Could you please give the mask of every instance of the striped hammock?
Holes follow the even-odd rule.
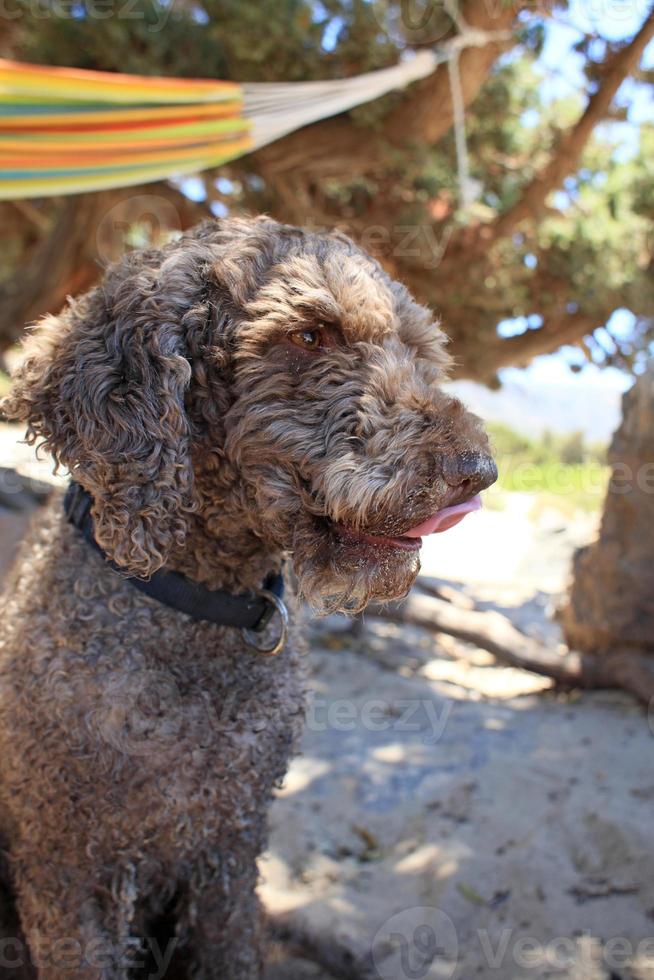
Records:
[[[394,67],[343,80],[296,83],[236,83],[220,81],[139,76],[23,64],[0,59],[0,200],[42,197],[140,184],[194,173],[217,166],[271,142],[296,129],[371,100],[431,73],[439,62],[436,55],[425,50]]]

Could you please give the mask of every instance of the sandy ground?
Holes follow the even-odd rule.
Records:
[[[273,807],[271,847],[261,862],[263,903],[274,913],[287,912],[302,929],[326,939],[326,958],[338,948],[349,949],[377,980],[538,980],[553,977],[569,980],[654,980],[654,721],[625,696],[610,692],[560,694],[543,678],[497,665],[489,654],[455,640],[366,618],[363,635],[354,635],[347,620],[334,618],[309,624],[311,696],[303,744]],[[531,497],[514,495],[503,512],[487,510],[446,534],[430,539],[423,551],[423,574],[457,583],[480,602],[507,613],[520,628],[554,645],[561,640],[551,615],[565,587],[572,550],[596,533],[595,520],[580,515],[575,522],[546,511],[534,522]],[[15,465],[33,477],[48,478],[44,467],[33,467],[30,450],[15,451],[12,431],[0,426],[0,465]],[[269,980],[328,979],[323,968],[284,956],[269,972]],[[23,525],[20,513],[1,512],[2,558],[5,564]]]
[[[626,697],[612,692],[561,695],[543,678],[497,665],[489,654],[453,640],[368,619],[364,637],[353,638],[345,623],[334,619],[314,625],[310,663],[313,697],[300,756],[294,762],[272,813],[272,847],[262,863],[262,896],[270,909],[289,909],[312,930],[332,934],[372,965],[371,976],[394,980],[569,978],[573,980],[654,980],[654,721]],[[557,625],[550,618],[565,588],[572,550],[597,533],[594,519],[580,515],[574,523],[552,511],[531,520],[532,498],[514,495],[503,512],[488,511],[429,541],[423,551],[424,573],[461,584],[478,600],[506,613],[521,629],[551,643],[561,642]]]

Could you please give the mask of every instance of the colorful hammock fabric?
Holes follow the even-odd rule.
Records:
[[[217,166],[260,147],[304,125],[349,109],[432,73],[438,62],[437,55],[424,51],[394,67],[344,80],[300,83],[237,83],[209,80],[150,77],[30,65],[0,59],[0,200],[50,196],[139,184],[196,173]]]

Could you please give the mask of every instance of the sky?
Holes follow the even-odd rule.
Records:
[[[584,361],[580,351],[574,347],[565,345],[554,354],[537,358],[525,369],[509,368],[499,372],[503,383],[514,383],[520,380],[523,384],[532,381],[538,384],[556,384],[578,389],[586,388],[595,392],[604,389],[608,392],[625,392],[631,385],[633,380],[631,376],[615,368],[602,368]],[[611,329],[618,337],[623,332],[628,336],[634,317],[627,309],[616,310],[609,323]],[[577,374],[569,369],[571,364],[583,365],[583,371]]]

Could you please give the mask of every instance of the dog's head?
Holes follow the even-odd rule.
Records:
[[[442,529],[475,507],[478,492],[494,482],[496,472],[481,423],[441,388],[448,366],[444,335],[430,315],[372,259],[343,236],[310,233],[263,219],[208,223],[162,250],[134,252],[107,273],[102,284],[54,318],[48,318],[28,340],[26,355],[4,407],[7,416],[27,422],[29,438],[39,439],[93,496],[96,537],[108,555],[132,574],[149,575],[184,547],[189,526],[202,526],[209,537],[232,536],[291,554],[302,592],[317,609],[362,608],[369,600],[399,597],[409,589],[419,569],[420,534]]]

